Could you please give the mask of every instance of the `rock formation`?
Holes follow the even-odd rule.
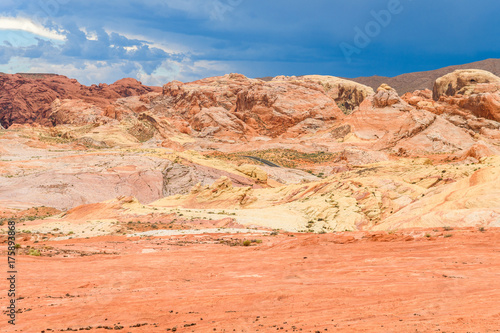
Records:
[[[175,81],[165,84],[161,89],[142,86],[137,80],[125,79],[112,84],[87,87],[61,76],[1,76],[5,89],[1,100],[7,105],[2,112],[7,125],[14,123],[0,137],[0,152],[3,156],[0,201],[6,207],[45,205],[64,210],[83,204],[94,204],[120,196],[134,196],[145,209],[183,207],[187,209],[234,209],[241,225],[250,220],[265,227],[286,226],[289,220],[294,222],[290,230],[331,230],[388,228],[406,221],[388,222],[401,209],[430,196],[466,178],[476,169],[473,165],[500,154],[500,124],[497,120],[498,77],[478,71],[454,72],[436,81],[437,100],[430,90],[417,91],[399,96],[396,90],[384,83],[375,92],[366,86],[329,76],[277,77],[269,81],[248,78],[240,74],[231,74],[185,83]],[[24,102],[26,106],[17,113],[7,112],[8,106]],[[269,159],[271,166],[257,166],[258,162],[247,156]],[[490,225],[494,220],[493,207],[487,207]],[[451,165],[445,170],[437,170],[438,164]],[[27,94],[35,87],[39,92]],[[17,91],[8,85],[19,85]],[[306,221],[317,221],[308,227]],[[279,216],[283,221],[268,216]]]
[[[433,92],[433,98],[438,101],[441,96],[453,96],[458,94],[463,95],[470,95],[477,92],[475,87],[478,85],[491,84],[486,87],[488,87],[487,91],[498,90],[500,85],[500,78],[487,71],[470,69],[472,70],[457,70],[452,73],[450,73],[439,78],[435,82]],[[489,86],[497,87],[496,89]]]
[[[163,96],[153,101],[155,113],[175,119],[181,124],[195,131],[202,136],[235,137],[261,135],[272,137],[280,136],[296,125],[314,132],[319,128],[326,127],[331,122],[343,117],[342,113],[336,104],[325,93],[321,85],[310,82],[279,80],[264,82],[260,80],[249,79],[239,74],[231,74],[220,77],[210,78],[186,84],[175,81],[163,86]]]
[[[79,99],[96,107],[104,107],[110,104],[118,98],[143,94],[153,91],[160,91],[159,87],[148,87],[143,85],[135,79],[122,79],[110,85],[105,84],[93,85],[89,87],[81,85],[75,80],[59,75],[44,75],[40,76],[13,74],[0,74],[0,122],[5,128],[13,124],[36,123],[47,126],[52,124],[49,118],[52,111],[51,104],[57,99],[61,100],[68,99]]]
[[[412,156],[424,154],[451,153],[468,148],[475,143],[469,133],[460,128],[456,128],[452,131],[448,130],[454,125],[442,117],[422,108],[416,108],[409,104],[399,97],[396,91],[387,85],[382,85],[374,96],[366,99],[361,105],[358,111],[354,112],[347,121],[351,125],[353,134],[360,139],[373,142],[371,149],[389,149],[394,153],[403,156]]]
[[[322,84],[328,95],[334,100],[344,113],[348,114],[355,110],[363,101],[365,99],[374,93],[372,88],[356,82],[331,76],[315,75],[307,75],[300,78],[303,79],[310,80]]]

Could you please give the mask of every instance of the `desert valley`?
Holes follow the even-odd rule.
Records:
[[[53,74],[0,74],[0,237],[2,257],[7,257],[9,226],[15,225],[15,249],[18,273],[17,325],[0,322],[1,332],[119,331],[124,332],[493,332],[500,331],[500,71],[500,59],[491,59],[476,63],[391,78],[378,77],[350,79],[322,75],[282,76],[254,79],[235,73],[186,83],[175,81],[149,87],[130,77],[111,84],[85,86],[73,79]],[[1,304],[8,304],[7,293],[0,294]]]

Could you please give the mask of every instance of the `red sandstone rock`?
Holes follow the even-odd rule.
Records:
[[[457,106],[468,111],[476,116],[492,120],[500,121],[500,78],[486,71],[476,70],[463,70],[454,72],[437,79],[435,83],[433,95],[434,100]]]
[[[102,84],[88,87],[80,84],[75,80],[59,75],[52,75],[40,76],[13,74],[0,74],[0,122],[5,128],[15,123],[39,123],[43,125],[52,125],[48,118],[51,112],[51,104],[57,99],[79,99],[98,107],[105,107],[120,97],[140,95],[153,91],[160,91],[160,88],[143,86],[140,82],[134,79],[122,79],[110,85]]]
[[[209,78],[185,84],[175,81],[171,82],[163,87],[163,97],[157,101],[154,109],[156,113],[175,118],[179,117],[188,123],[191,128],[203,136],[210,135],[224,136],[257,135],[265,135],[271,137],[276,137],[283,134],[289,129],[295,126],[308,126],[308,122],[312,118],[315,122],[316,129],[326,126],[333,121],[342,119],[343,114],[333,100],[327,96],[322,86],[316,83],[303,81],[294,82],[275,80],[267,82],[247,78],[239,74],[230,74],[220,77]]]
[[[470,130],[472,135],[479,133],[496,141],[500,136],[500,124],[497,119],[499,115],[500,105],[500,93],[489,85],[478,84],[471,88],[473,93],[469,95],[441,96],[439,101],[432,100],[427,92],[417,91],[403,95],[402,99],[411,105],[421,110],[425,110],[442,116],[456,126]],[[487,85],[491,90],[490,92],[476,93],[474,92],[483,91]]]
[[[412,156],[420,154],[439,153],[450,153],[469,148],[474,142],[468,133],[462,129],[454,126],[444,118],[423,109],[416,108],[401,99],[394,90],[387,86],[382,86],[375,95],[365,100],[360,106],[359,110],[350,115],[346,120],[352,127],[352,131],[358,138],[372,143],[370,148],[375,150],[388,149],[401,156]]]
[[[457,70],[441,77],[435,81],[433,91],[433,98],[436,100],[443,96],[453,96],[459,94],[469,94],[476,88],[474,87],[480,84],[486,84],[489,88],[486,90],[491,91],[491,86],[497,87],[500,83],[500,78],[487,71],[481,70],[470,69],[468,70]]]

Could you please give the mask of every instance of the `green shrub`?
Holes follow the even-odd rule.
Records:
[[[39,250],[32,248],[30,248],[29,251],[28,255],[36,256],[40,256],[41,255]]]

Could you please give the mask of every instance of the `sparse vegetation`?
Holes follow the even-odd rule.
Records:
[[[210,154],[210,156],[225,160],[242,162],[248,164],[260,164],[259,162],[245,157],[243,156],[251,156],[261,158],[272,162],[284,167],[293,168],[299,168],[300,165],[306,164],[319,164],[337,161],[340,155],[337,153],[330,153],[321,151],[312,153],[305,153],[294,150],[286,149],[266,149],[268,150],[257,151],[230,153],[228,154],[220,152],[214,152]],[[317,175],[323,177],[323,172]]]
[[[41,254],[39,250],[32,248],[30,248],[28,254],[28,255],[35,256],[40,256]]]

